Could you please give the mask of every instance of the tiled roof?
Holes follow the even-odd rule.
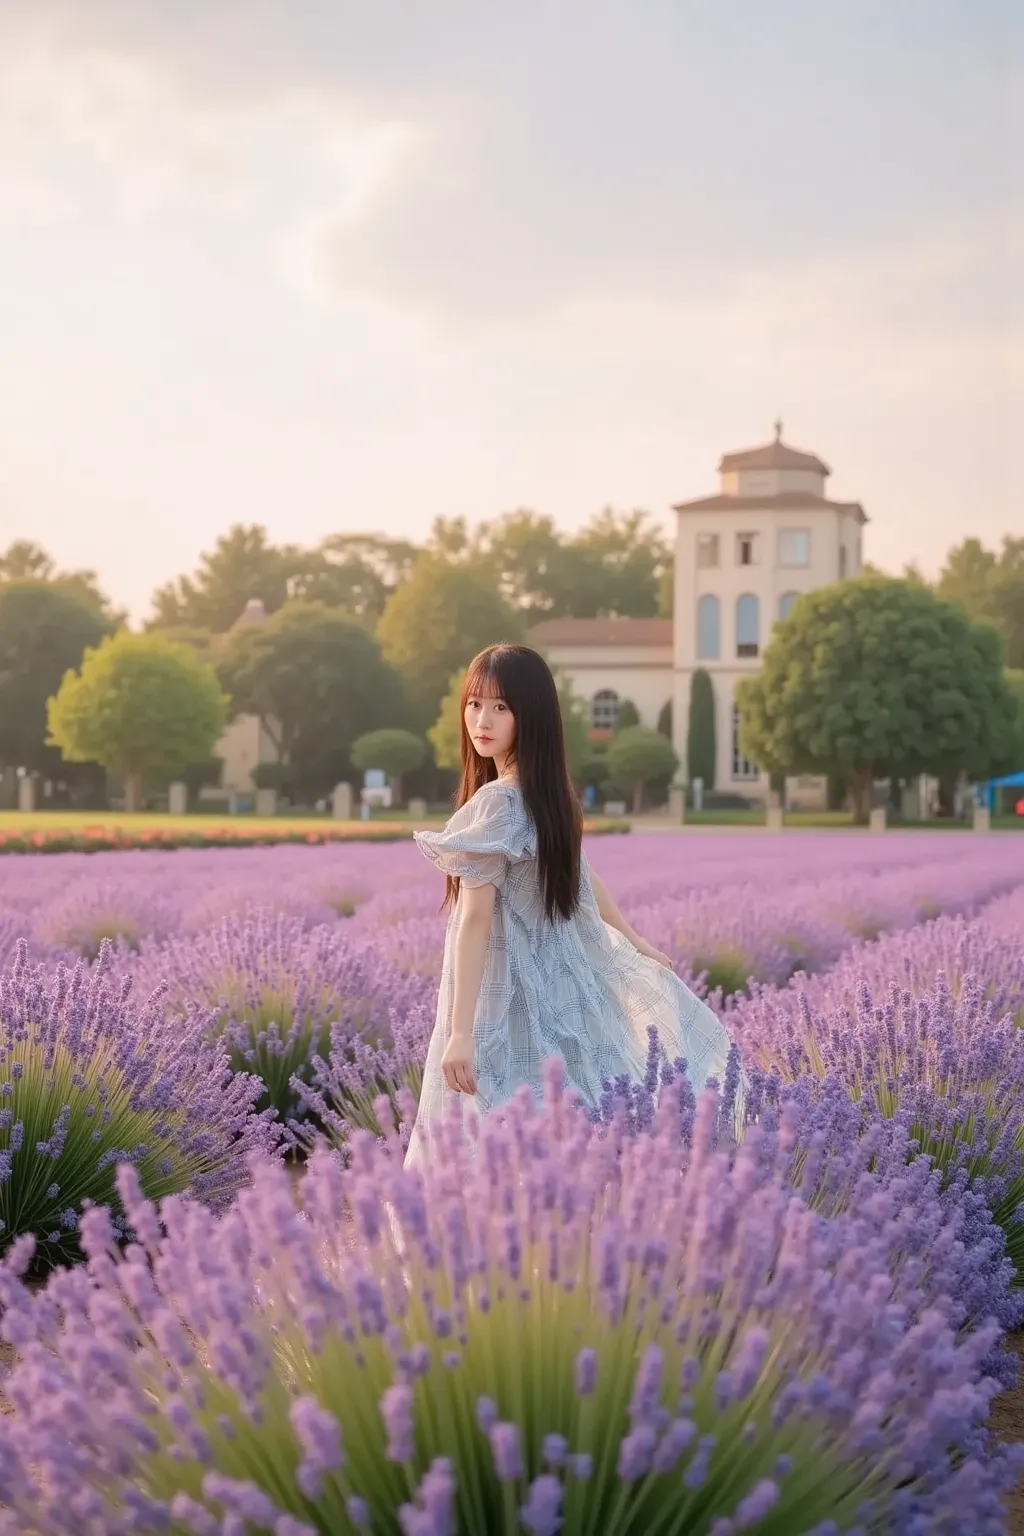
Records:
[[[673,639],[673,624],[671,619],[655,618],[561,618],[541,621],[531,630],[530,641],[540,647],[559,645],[671,647]]]
[[[828,476],[831,472],[829,468],[818,456],[793,449],[777,438],[772,443],[763,446],[724,455],[719,464],[719,473],[725,473],[743,470],[802,470],[811,471]]]
[[[844,503],[819,496],[809,492],[786,491],[775,495],[760,495],[752,496],[717,494],[680,503],[674,506],[674,511],[720,511],[769,510],[794,511],[835,510],[853,514],[862,525],[869,520],[860,503]]]

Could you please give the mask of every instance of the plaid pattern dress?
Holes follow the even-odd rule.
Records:
[[[496,780],[483,786],[450,820],[443,831],[414,834],[419,848],[440,871],[459,877],[464,887],[494,884],[497,893],[474,1026],[476,1096],[453,1093],[445,1083],[440,1064],[450,1031],[454,996],[453,959],[462,896],[448,918],[436,1020],[428,1052],[418,1112],[405,1162],[414,1163],[424,1156],[439,1118],[457,1106],[465,1122],[502,1104],[526,1083],[539,1101],[543,1058],[557,1054],[564,1060],[568,1083],[588,1106],[597,1107],[605,1080],[625,1074],[639,1082],[646,1070],[649,1028],[653,1025],[670,1060],[685,1056],[693,1089],[699,1092],[710,1075],[723,1079],[731,1040],[718,1018],[671,971],[638,953],[626,938],[601,920],[585,857],[582,861],[580,905],[572,920],[551,923],[546,917],[538,877],[535,832],[517,785]]]

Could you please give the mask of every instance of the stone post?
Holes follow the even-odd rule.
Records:
[[[352,786],[347,783],[340,783],[334,788],[332,800],[332,813],[333,819],[343,821],[350,821],[352,817],[353,797]]]
[[[771,832],[780,832],[784,829],[783,810],[779,804],[769,804],[766,809],[766,829]]]
[[[885,806],[873,808],[870,812],[869,825],[869,830],[873,833],[880,833],[886,831],[887,821],[887,812]]]
[[[673,785],[669,791],[669,816],[671,821],[677,824],[685,824],[686,816],[686,790],[683,786]]]
[[[977,805],[973,808],[972,827],[975,832],[989,832],[991,827],[990,807]]]
[[[421,798],[414,798],[409,801],[408,808],[409,818],[414,821],[421,821],[425,819],[427,815],[427,802]]]
[[[169,814],[176,817],[182,817],[188,814],[188,792],[187,785],[180,781],[175,781],[169,785],[168,800]]]
[[[36,782],[31,775],[26,774],[18,780],[18,809],[21,814],[32,814],[36,808]]]

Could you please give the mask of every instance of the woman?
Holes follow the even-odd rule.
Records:
[[[412,1164],[424,1156],[439,1118],[457,1102],[465,1122],[505,1102],[525,1083],[539,1097],[543,1058],[557,1054],[564,1060],[568,1083],[588,1106],[597,1107],[605,1080],[625,1075],[639,1082],[645,1072],[652,1025],[669,1059],[685,1056],[695,1091],[711,1076],[723,1077],[732,1041],[716,1017],[675,975],[670,960],[632,930],[582,852],[582,814],[568,774],[556,682],[542,657],[523,645],[496,645],[478,654],[467,672],[462,701],[462,776],[455,813],[443,831],[416,833],[418,847],[448,877],[445,904],[450,909],[436,1021],[427,1057],[419,1108],[406,1160]]]

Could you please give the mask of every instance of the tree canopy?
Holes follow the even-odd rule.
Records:
[[[328,535],[316,548],[274,544],[263,526],[236,524],[201,556],[196,570],[166,584],[155,593],[150,628],[169,631],[183,627],[222,635],[230,629],[250,599],[259,599],[270,614],[291,600],[322,602],[374,627],[390,598],[423,556],[476,569],[527,626],[545,617],[653,616],[662,610],[665,583],[671,570],[671,550],[659,526],[647,512],[605,509],[575,534],[563,535],[550,515],[520,509],[472,526],[464,517],[436,517],[424,544],[364,532]]]
[[[490,643],[521,640],[523,630],[520,618],[501,597],[495,585],[475,564],[451,564],[436,556],[423,556],[389,599],[377,629],[384,656],[405,678],[416,709],[426,722],[435,718],[454,673],[466,667],[475,654]]]
[[[211,667],[202,662],[192,649],[153,635],[137,635],[124,629],[85,653],[79,671],[68,671],[48,708],[49,739],[69,761],[96,762],[124,776],[128,809],[141,809],[141,783],[146,775],[173,776],[191,765],[209,760],[227,717],[227,703]]]
[[[363,734],[353,744],[350,755],[353,766],[363,772],[374,769],[380,769],[394,785],[397,798],[401,802],[402,776],[420,768],[426,758],[427,746],[422,737],[403,729],[380,729]]]
[[[124,622],[124,614],[114,609],[109,599],[99,586],[96,573],[86,569],[62,571],[48,552],[34,542],[22,539],[13,541],[0,556],[0,585],[9,583],[38,582],[71,593],[77,597],[110,627]]]
[[[87,649],[96,646],[110,630],[111,623],[101,615],[97,606],[72,588],[46,579],[0,580],[0,764],[46,773],[56,772],[61,756],[47,742],[47,701],[56,692],[68,670],[78,668]]]
[[[670,778],[678,768],[679,760],[670,741],[660,731],[639,725],[626,728],[615,736],[608,747],[607,758],[608,778],[620,790],[632,792],[635,813],[642,811],[645,787],[652,782]]]
[[[806,594],[787,619],[776,626],[759,673],[741,683],[736,694],[741,714],[741,747],[749,759],[771,773],[841,773],[848,783],[857,818],[866,821],[875,778],[908,778],[921,773],[982,776],[1005,754],[1016,718],[1013,699],[1002,669],[1001,642],[994,628],[973,622],[961,610],[918,583],[869,575]]]
[[[950,551],[939,577],[936,589],[939,595],[960,605],[974,618],[992,624],[1003,637],[1006,666],[1016,669],[1024,669],[1024,537],[1005,536],[998,552],[987,550],[977,538],[969,538]]]
[[[379,645],[365,627],[333,608],[297,602],[287,604],[262,624],[233,631],[220,654],[218,670],[223,686],[232,698],[232,713],[258,716],[283,761],[294,770],[293,781],[317,794],[327,791],[347,769],[353,744],[370,730],[401,725],[409,710],[399,675],[382,657]]]
[[[426,551],[448,561],[474,566],[495,582],[505,600],[529,625],[547,617],[655,616],[661,611],[665,574],[671,567],[671,548],[654,519],[643,510],[624,513],[607,507],[576,533],[563,536],[550,516],[520,509],[471,528],[465,518],[438,518],[432,525]]]

